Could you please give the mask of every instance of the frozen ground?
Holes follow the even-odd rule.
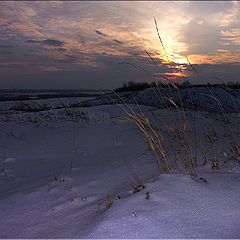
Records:
[[[238,164],[232,161],[230,166],[232,170],[222,166],[218,169],[213,169],[210,163],[202,166],[203,159],[199,159],[199,173],[197,177],[191,177],[186,170],[175,171],[171,174],[160,174],[159,169],[151,153],[148,149],[146,140],[139,130],[133,123],[126,120],[122,108],[117,105],[105,105],[86,108],[64,108],[45,110],[38,112],[30,110],[24,111],[20,109],[1,111],[0,134],[0,238],[240,238],[240,210],[239,206],[240,192],[240,170]],[[208,158],[214,158],[220,148],[227,159],[229,152],[225,140],[232,137],[226,135],[223,121],[217,116],[213,117],[198,111],[195,116],[197,126],[202,135],[209,135],[212,141],[206,143],[206,147],[212,147]],[[160,115],[163,120],[171,119],[176,112],[164,109],[142,106],[143,112],[157,121]],[[239,114],[229,115],[237,127],[239,126]],[[146,187],[138,192],[133,193],[136,186],[141,184]],[[189,121],[193,121],[193,113],[189,112]],[[218,134],[213,134],[210,129],[212,125]],[[53,98],[48,104],[55,105]],[[136,112],[138,107],[132,105]],[[111,201],[111,207],[107,206]]]

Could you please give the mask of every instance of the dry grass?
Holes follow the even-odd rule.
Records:
[[[172,114],[173,122],[177,123],[175,127],[171,124],[171,120],[165,121],[159,116],[157,125],[152,122],[146,114],[145,115],[136,101],[136,104],[139,111],[135,111],[123,101],[125,111],[128,119],[136,125],[144,135],[150,149],[154,155],[161,173],[170,173],[176,169],[180,169],[181,164],[180,161],[184,162],[184,166],[189,170],[190,175],[198,175],[198,166],[211,163],[213,169],[222,166],[228,169],[232,169],[228,161],[229,160],[234,159],[240,162],[240,144],[239,137],[234,129],[229,117],[220,101],[212,94],[206,94],[204,95],[215,100],[220,110],[226,126],[226,130],[230,136],[231,142],[227,144],[229,147],[227,156],[230,156],[226,161],[222,160],[226,152],[221,149],[219,145],[215,143],[214,136],[214,129],[207,134],[205,139],[197,132],[196,107],[193,103],[191,93],[188,88],[188,96],[192,103],[194,111],[193,110],[194,117],[192,125],[183,106],[180,91],[175,83],[178,79],[173,80],[165,76],[164,79],[168,81],[169,85],[169,94],[166,96],[162,96],[162,94],[157,87],[154,91],[160,103],[162,98],[166,100],[170,103],[170,107],[163,102],[162,103],[163,108],[170,110],[174,109],[174,114]],[[159,32],[156,19],[154,17],[155,28],[166,58],[170,65],[170,61]],[[172,89],[176,90],[181,104],[177,104],[177,103],[172,94]],[[157,70],[161,72],[160,68],[152,56],[146,51],[147,55],[157,68]],[[187,61],[192,71],[198,74],[198,73],[187,57]],[[153,75],[151,80],[155,80]],[[209,141],[208,146],[205,141]],[[210,156],[214,152],[214,156]],[[182,72],[181,66],[179,66],[181,71]],[[140,69],[134,65],[135,68]]]

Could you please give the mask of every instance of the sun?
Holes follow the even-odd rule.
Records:
[[[178,54],[175,53],[168,55],[168,57],[170,61],[175,63],[178,64],[187,64],[188,62],[186,58],[186,57],[181,56]]]

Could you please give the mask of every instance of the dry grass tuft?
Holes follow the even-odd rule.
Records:
[[[190,175],[197,175],[199,166],[211,163],[213,168],[217,169],[221,166],[231,169],[230,165],[227,160],[222,160],[224,153],[226,156],[226,153],[220,150],[216,140],[218,133],[214,137],[215,128],[207,135],[207,139],[204,139],[201,133],[197,132],[198,129],[196,115],[197,106],[193,102],[190,89],[187,88],[189,98],[192,104],[193,113],[193,125],[189,118],[188,114],[184,108],[179,87],[174,83],[178,81],[177,77],[173,80],[165,76],[164,79],[168,81],[169,91],[163,97],[162,92],[167,90],[157,88],[153,89],[158,97],[160,103],[163,99],[170,103],[170,106],[163,102],[161,103],[164,108],[173,111],[172,119],[165,121],[159,116],[157,124],[145,114],[143,112],[136,101],[136,105],[139,111],[135,111],[123,101],[124,107],[121,106],[126,114],[128,119],[136,125],[144,135],[150,149],[154,155],[161,173],[171,173],[176,169],[180,170],[180,161],[182,161],[184,166],[189,170]],[[231,143],[227,145],[229,146],[228,152],[230,152],[231,158],[240,162],[240,144],[239,137],[235,132],[233,126],[229,117],[220,101],[212,94],[204,94],[205,96],[215,100],[221,112],[221,114],[227,127],[226,128],[231,138]],[[156,19],[154,17],[154,22],[159,40],[168,63],[170,64],[169,58],[159,32]],[[145,51],[150,60],[152,61],[159,71],[162,71],[156,62],[149,52]],[[187,57],[187,62],[194,73],[199,74],[197,71]],[[172,90],[177,91],[179,101],[178,104],[172,94]],[[214,151],[215,152],[213,157],[208,156]],[[141,69],[132,64],[128,63],[137,69]],[[183,76],[184,76],[180,64],[179,66]],[[200,129],[203,132],[207,129]],[[143,72],[149,76],[149,73]],[[173,121],[175,125],[171,124]]]

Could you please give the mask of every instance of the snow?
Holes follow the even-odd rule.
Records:
[[[174,104],[169,99],[173,100],[176,104],[179,107],[183,106],[184,109],[190,110],[194,110],[212,112],[218,113],[222,114],[222,108],[224,108],[224,112],[229,113],[240,112],[240,93],[239,89],[232,89],[225,87],[194,87],[186,89],[162,88],[163,89],[155,88],[148,88],[142,91],[130,92],[110,93],[106,94],[94,99],[84,101],[78,104],[79,107],[87,107],[103,105],[116,104],[130,104],[128,103],[136,104],[154,106],[161,109],[166,108],[175,108]]]
[[[240,238],[240,211],[239,207],[240,191],[239,187],[240,177],[240,169],[236,161],[230,160],[231,170],[222,166],[218,169],[213,169],[210,163],[202,166],[203,158],[198,148],[199,171],[197,176],[190,176],[187,170],[183,167],[168,174],[161,173],[152,153],[148,149],[146,140],[136,125],[126,119],[125,110],[131,107],[135,112],[139,111],[137,105],[102,105],[96,100],[99,104],[93,105],[93,100],[89,100],[91,107],[70,107],[67,97],[65,107],[57,109],[58,103],[56,99],[42,100],[36,100],[39,104],[46,103],[56,107],[51,109],[37,112],[23,112],[19,110],[1,111],[0,122],[0,238],[186,238]],[[220,116],[201,111],[192,112],[191,108],[187,113],[191,126],[195,117],[199,134],[203,139],[213,126],[217,133],[212,135],[217,138],[212,143],[206,142],[206,147],[211,147],[209,158],[214,157],[220,148],[223,153],[222,158],[229,158],[229,145],[225,142],[231,139]],[[173,110],[157,108],[153,106],[141,106],[141,110],[157,125],[160,117],[164,121],[172,121],[172,126],[177,127],[174,117],[178,113]],[[239,115],[234,113],[229,114],[237,132],[239,130]],[[149,90],[138,93],[138,98],[144,99]],[[134,194],[134,188],[142,184],[145,188]],[[107,208],[108,196],[110,196],[111,206]],[[20,102],[11,102],[12,106],[16,106]],[[175,142],[169,142],[169,148]],[[216,94],[224,94],[219,90]],[[223,97],[227,102],[230,98]],[[149,193],[149,199],[145,198]]]
[[[203,174],[209,183],[201,183],[190,177],[182,175],[162,175],[154,182],[150,182],[145,185],[147,190],[131,196],[122,200],[117,201],[114,206],[105,213],[105,218],[89,236],[95,238],[100,235],[103,238],[164,238],[235,238],[239,237],[239,224],[234,225],[232,223],[239,220],[238,202],[239,194],[238,185],[232,186],[232,182],[239,178],[238,174],[225,176],[223,181],[222,176],[217,176],[211,177],[211,174]],[[145,196],[146,191],[150,192],[150,199],[146,201]]]
[[[140,104],[155,106],[160,108],[164,108],[166,106],[173,107],[173,104],[168,100],[169,98],[174,99],[175,103],[179,106],[183,105],[184,108],[194,110],[194,106],[198,110],[222,113],[221,106],[225,106],[224,107],[225,112],[229,113],[236,112],[240,112],[240,102],[239,98],[240,94],[239,90],[231,90],[227,88],[216,87],[212,88],[200,87],[195,87],[187,89],[171,89],[167,88],[165,89],[149,88],[139,93],[136,97],[136,101]]]

